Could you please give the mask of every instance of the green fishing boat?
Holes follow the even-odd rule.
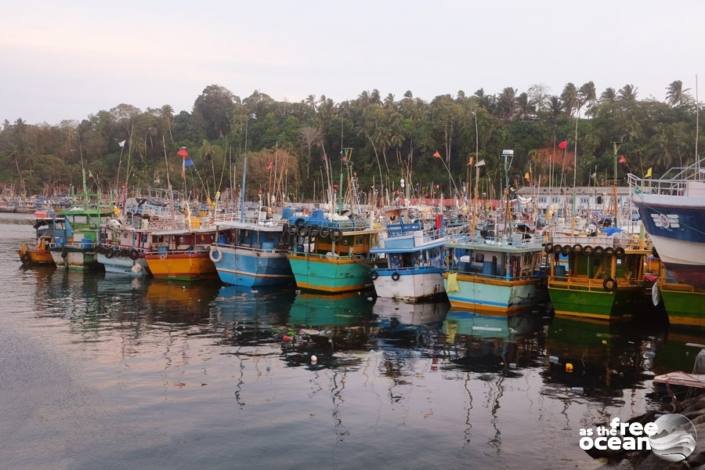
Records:
[[[662,275],[662,279],[654,289],[653,296],[653,304],[658,305],[661,300],[668,315],[668,320],[671,325],[692,327],[705,327],[705,316],[703,313],[705,310],[705,290],[689,284],[681,283]]]
[[[651,289],[659,273],[648,273],[646,261],[652,250],[642,242],[635,244],[621,236],[554,236],[553,242],[545,244],[545,252],[552,254],[549,258],[550,272],[548,284],[549,296],[557,316],[598,319],[607,321],[630,316],[638,312],[639,315],[655,315],[657,312],[651,301]]]
[[[75,207],[62,212],[59,217],[52,221],[53,237],[48,249],[57,267],[78,270],[94,268],[98,265],[97,260],[96,248],[99,242],[101,224],[107,221],[112,215],[112,210],[105,208],[85,208]]]

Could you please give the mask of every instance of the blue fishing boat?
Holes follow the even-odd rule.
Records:
[[[287,257],[288,249],[288,234],[283,233],[283,225],[273,220],[267,221],[235,221],[218,224],[216,241],[210,248],[210,258],[216,268],[218,275],[222,282],[231,285],[251,287],[285,285],[293,282],[293,274]]]
[[[417,220],[410,223],[404,223],[402,218],[400,223],[387,225],[387,238],[380,240],[380,245],[370,250],[376,259],[376,266],[371,273],[377,297],[398,299],[407,302],[414,302],[444,294],[442,274],[444,270],[444,246],[446,239],[442,219],[438,218],[434,227],[425,230],[422,222]]]
[[[453,242],[448,245],[451,255],[451,264],[448,272],[444,274],[446,291],[452,308],[467,309],[480,313],[499,314],[515,313],[547,299],[544,284],[546,277],[541,268],[543,253],[543,246],[537,241],[520,237],[513,237],[509,239],[480,239],[473,241]]]

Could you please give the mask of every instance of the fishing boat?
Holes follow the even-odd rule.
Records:
[[[251,287],[285,285],[293,282],[293,276],[287,255],[288,251],[288,233],[283,233],[283,225],[276,220],[270,219],[261,220],[260,216],[254,220],[238,220],[217,224],[216,241],[210,248],[210,259],[214,264],[220,279],[225,284]]]
[[[210,246],[215,240],[215,230],[211,228],[199,228],[160,230],[150,232],[149,250],[144,256],[151,274],[156,278],[189,281],[216,277],[215,267],[209,256]]]
[[[75,207],[61,212],[61,218],[52,219],[52,241],[48,247],[54,262],[57,266],[72,269],[88,269],[97,267],[96,248],[98,244],[101,224],[113,214],[112,210],[105,208],[87,208]]]
[[[701,160],[686,167],[669,169],[660,179],[640,178],[632,174],[628,176],[632,201],[638,209],[640,217],[659,257],[666,267],[657,288],[660,292],[654,292],[654,301],[662,300],[670,323],[676,325],[705,327],[705,310],[702,305],[705,300],[705,209],[705,185],[702,169],[704,162]]]
[[[368,222],[354,219],[348,215],[326,213],[318,208],[307,218],[299,217],[290,219],[289,230],[291,239],[288,257],[297,287],[308,290],[331,293],[339,293],[360,290],[371,285],[372,281],[370,274],[372,265],[370,249],[377,241],[378,230],[370,227]]]
[[[448,244],[450,255],[450,265],[448,271],[443,274],[445,289],[452,308],[475,311],[480,313],[501,315],[518,313],[546,300],[545,287],[545,274],[541,269],[543,254],[541,244],[533,237],[516,233],[507,238],[478,238],[474,240],[455,241]]]
[[[549,295],[557,316],[562,316],[597,319],[608,321],[629,316],[634,313],[644,316],[656,313],[650,301],[650,290],[659,273],[648,273],[646,261],[652,250],[643,239],[636,243],[625,236],[616,233],[611,235],[599,234],[592,236],[565,234],[553,235],[552,242],[545,244],[545,250],[549,257],[550,273],[548,283]]]
[[[45,211],[37,211],[35,214],[35,221],[33,225],[36,232],[35,241],[30,244],[24,242],[20,244],[18,252],[20,259],[25,266],[36,265],[53,265],[54,261],[49,250],[49,247],[52,241],[55,216]]]
[[[101,243],[97,248],[97,262],[104,266],[106,273],[139,277],[149,275],[149,270],[144,254],[150,250],[151,239],[148,226],[138,228],[131,226],[125,226],[116,219],[112,219],[105,225]]]
[[[443,280],[445,244],[446,240],[442,217],[440,213],[433,227],[425,231],[422,222],[417,220],[405,224],[402,219],[397,223],[387,225],[387,237],[380,240],[379,246],[371,249],[370,253],[375,256],[375,266],[371,273],[377,297],[398,299],[407,302],[415,302],[444,294]]]

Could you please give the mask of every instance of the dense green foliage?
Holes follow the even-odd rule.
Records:
[[[377,90],[363,92],[355,99],[337,103],[322,95],[294,103],[277,101],[257,91],[243,100],[221,86],[209,85],[195,100],[192,112],[174,113],[170,106],[142,111],[126,103],[90,116],[79,123],[66,121],[58,125],[30,125],[21,120],[5,122],[0,133],[0,182],[13,184],[17,191],[37,192],[81,184],[81,162],[89,173],[91,187],[104,190],[125,184],[128,166],[130,187],[166,186],[166,161],[173,186],[181,188],[179,146],[187,146],[196,165],[198,180],[190,169],[191,187],[213,194],[230,186],[230,167],[239,175],[245,150],[253,152],[254,165],[266,166],[276,148],[294,157],[294,169],[284,175],[291,197],[313,197],[314,180],[319,188],[326,179],[325,158],[329,158],[331,179],[336,181],[342,148],[352,148],[352,163],[363,191],[382,180],[389,193],[397,189],[402,176],[419,193],[427,193],[432,182],[448,195],[448,174],[443,163],[447,161],[459,189],[466,178],[469,158],[486,160],[482,182],[486,189],[498,184],[501,149],[513,148],[516,156],[513,167],[515,181],[532,166],[533,179],[546,185],[546,159],[551,156],[557,142],[567,138],[572,153],[577,120],[578,144],[577,184],[599,183],[612,176],[614,142],[620,143],[619,153],[627,156],[631,171],[642,174],[652,166],[656,175],[671,166],[691,163],[694,158],[695,132],[695,104],[679,80],[668,86],[667,102],[639,100],[635,86],[626,85],[618,91],[608,88],[598,97],[591,81],[580,87],[568,83],[559,97],[549,95],[540,85],[520,94],[511,87],[494,96],[480,89],[473,94],[440,95],[429,102],[414,97],[409,90],[399,100],[390,94],[382,98]],[[476,124],[479,137],[479,157],[474,156],[476,145]],[[431,157],[436,150],[444,161]]]

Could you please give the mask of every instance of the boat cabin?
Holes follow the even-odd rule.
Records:
[[[540,269],[543,256],[540,247],[533,248],[509,245],[494,245],[470,242],[471,243],[455,243],[450,245],[449,266],[450,271],[466,274],[507,279],[534,278]]]
[[[284,236],[280,225],[235,224],[218,225],[217,232],[217,245],[256,250],[269,251],[288,250],[288,243],[287,236]]]
[[[215,241],[215,232],[211,230],[195,230],[187,231],[179,230],[177,231],[167,231],[153,232],[150,234],[151,238],[150,242],[152,251],[156,251],[160,253],[189,252],[208,252],[211,244]]]

